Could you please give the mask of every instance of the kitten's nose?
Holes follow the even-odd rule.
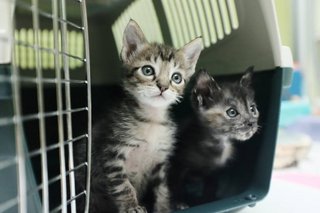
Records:
[[[158,83],[157,85],[161,92],[162,94],[165,90],[169,89],[168,88]]]

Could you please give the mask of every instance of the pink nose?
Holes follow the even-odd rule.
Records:
[[[169,89],[168,88],[159,84],[157,84],[157,85],[161,92],[162,94],[165,90]]]
[[[165,87],[161,87],[159,88],[162,94],[166,89],[167,91],[167,88]]]

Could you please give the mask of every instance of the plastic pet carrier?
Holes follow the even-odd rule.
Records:
[[[292,60],[290,49],[281,45],[273,0],[104,0],[52,0],[0,0],[0,7],[0,166],[0,212],[77,212],[77,201],[85,198],[87,213],[90,194],[90,175],[87,174],[86,190],[76,192],[75,174],[82,170],[90,174],[91,126],[93,120],[118,97],[113,94],[117,91],[121,76],[122,67],[119,58],[122,42],[122,33],[130,18],[138,22],[149,41],[155,41],[179,47],[198,36],[202,36],[204,49],[200,56],[197,68],[203,67],[218,79],[229,79],[238,78],[247,67],[253,65],[255,69],[253,84],[260,116],[259,123],[262,129],[254,137],[236,147],[236,159],[216,178],[225,180],[228,186],[223,198],[191,207],[182,212],[217,212],[230,211],[253,205],[265,197],[269,188],[277,133],[281,91],[283,86],[290,83]],[[87,160],[77,165],[74,164],[73,147],[74,143],[87,143]],[[176,116],[186,116],[188,108],[183,106]],[[91,62],[89,58],[89,42]]]

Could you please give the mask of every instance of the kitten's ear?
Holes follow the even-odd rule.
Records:
[[[137,23],[134,20],[130,19],[130,20],[126,27],[124,31],[123,38],[123,46],[121,52],[121,60],[125,62],[129,60],[132,55],[133,55],[143,48],[147,41],[141,29]]]
[[[221,89],[218,84],[208,72],[204,70],[200,70],[196,78],[196,82],[193,91],[192,98],[193,102],[196,102],[196,106],[199,107],[206,107],[209,103],[213,101],[213,98],[217,92],[221,90]]]
[[[251,85],[252,79],[254,68],[254,66],[251,66],[247,68],[244,75],[242,77],[240,81],[240,85],[244,87],[249,87]]]
[[[179,52],[181,52],[187,64],[190,68],[190,71],[193,73],[188,73],[189,77],[190,76],[194,73],[195,69],[194,69],[198,60],[199,57],[202,50],[202,38],[200,37],[198,37],[185,45],[185,46],[180,49]]]

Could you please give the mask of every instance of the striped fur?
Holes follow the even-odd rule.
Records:
[[[181,98],[186,84],[194,71],[195,65],[201,50],[201,44],[199,39],[195,40],[178,50],[162,44],[148,43],[138,25],[131,20],[125,30],[121,58],[127,71],[123,82],[124,98],[112,109],[108,111],[106,117],[102,118],[93,128],[92,179],[92,187],[90,212],[147,212],[141,202],[146,192],[148,186],[152,185],[155,199],[152,212],[165,213],[170,211],[169,199],[170,197],[166,182],[167,174],[168,156],[172,152],[176,128],[169,116],[169,107]],[[154,75],[146,75],[142,72],[145,66],[153,67]],[[175,73],[179,73],[183,80],[179,83],[173,82],[172,77]],[[94,201],[102,200],[106,205]],[[113,210],[110,206],[114,206]]]

